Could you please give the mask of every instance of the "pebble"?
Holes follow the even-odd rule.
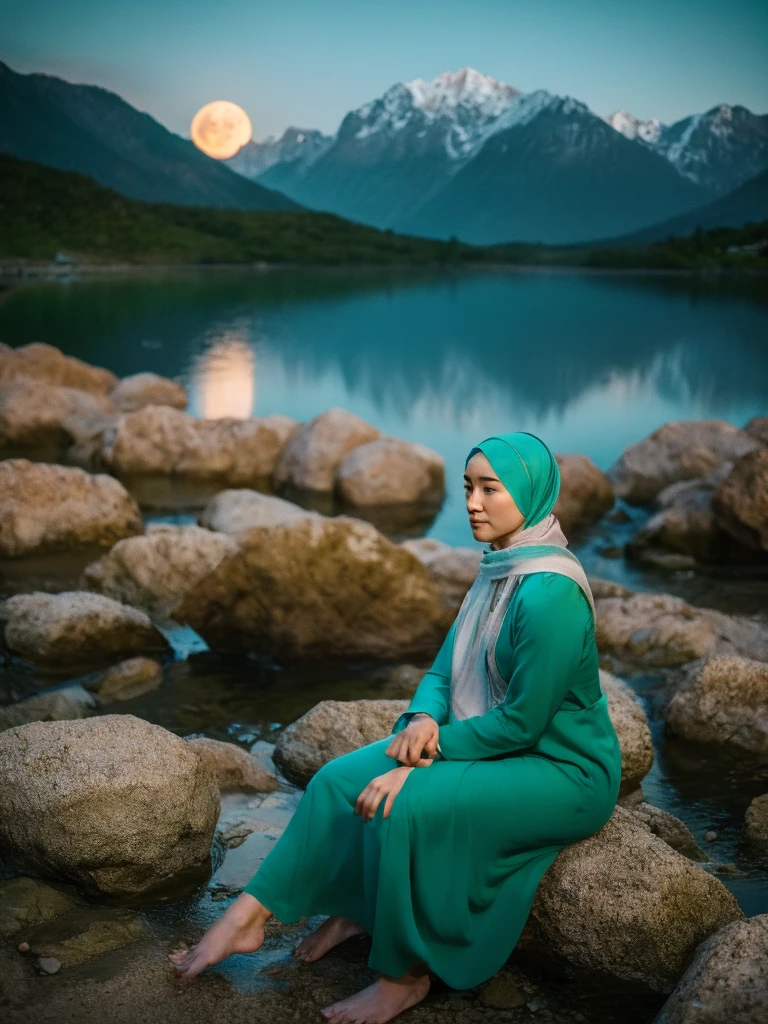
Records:
[[[705,833],[704,839],[707,841],[711,841],[717,838],[718,833],[714,830],[710,830]]]
[[[532,1012],[537,1012],[543,1005],[542,1001],[538,999],[533,999],[526,1003],[527,1008]]]
[[[43,974],[52,975],[59,971],[61,967],[61,962],[54,957],[41,957],[36,962],[37,967]]]
[[[30,947],[26,941],[22,941],[17,947],[18,951],[21,953],[25,953],[29,951]]]

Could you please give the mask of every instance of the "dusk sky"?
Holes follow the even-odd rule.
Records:
[[[84,0],[25,0],[5,22],[0,57],[18,72],[38,71],[109,88],[177,133],[188,137],[191,118],[201,105],[215,99],[229,99],[243,106],[250,116],[257,140],[283,131],[289,124],[334,132],[346,112],[375,97],[396,82],[470,66],[527,92],[540,88],[579,99],[603,116],[621,107],[640,117],[656,116],[667,123],[722,103],[742,104],[757,113],[768,113],[768,4],[759,0],[527,0],[409,0],[300,2],[296,0],[236,0],[168,2],[158,0]]]

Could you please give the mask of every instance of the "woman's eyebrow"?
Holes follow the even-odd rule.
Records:
[[[477,478],[481,481],[501,482],[498,479],[498,478],[486,476]],[[471,478],[466,474],[464,474],[464,479],[471,482]]]

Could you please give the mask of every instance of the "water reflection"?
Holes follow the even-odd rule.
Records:
[[[256,357],[250,344],[247,330],[241,326],[232,326],[211,336],[204,351],[195,358],[191,376],[192,411],[203,418],[216,419],[225,417],[248,418],[253,414],[255,401]]]

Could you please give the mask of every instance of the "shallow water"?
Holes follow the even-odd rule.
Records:
[[[671,419],[720,418],[740,426],[753,416],[767,413],[768,357],[764,328],[767,299],[762,280],[699,281],[685,276],[583,274],[509,271],[468,273],[220,270],[137,274],[132,277],[36,284],[19,289],[0,303],[0,339],[13,345],[41,339],[122,375],[147,369],[184,379],[195,415],[262,415],[278,411],[305,420],[336,404],[361,415],[388,434],[426,443],[447,459],[447,496],[439,508],[420,508],[371,519],[394,540],[426,534],[455,545],[476,546],[466,521],[461,479],[465,454],[479,439],[501,430],[520,429],[538,433],[557,452],[581,452],[606,470],[625,447]],[[212,654],[190,629],[169,628],[176,659],[166,664],[160,690],[109,708],[110,713],[133,713],[182,735],[199,732],[248,745],[259,739],[274,740],[281,729],[321,700],[381,696],[387,669],[371,664],[297,671],[257,658],[223,658]],[[718,873],[748,915],[768,912],[768,872],[740,845],[739,832],[749,799],[768,789],[766,766],[738,764],[712,750],[667,737],[654,709],[654,677],[631,679],[650,715],[657,761],[642,785],[647,800],[681,817],[713,860],[705,869]],[[623,505],[629,522],[603,521],[568,538],[588,573],[637,589],[673,592],[694,603],[737,614],[768,616],[768,573],[764,569],[667,572],[642,568],[614,555],[649,515],[649,510]],[[82,569],[100,553],[92,550],[5,563],[0,574],[0,594],[75,588]],[[214,489],[184,481],[125,481],[143,505],[147,522],[191,522]],[[203,884],[193,895],[146,910],[163,936],[184,925],[190,932],[223,909]],[[0,701],[7,702],[61,680],[11,664],[0,670]],[[252,978],[252,960],[235,957],[232,980]],[[331,515],[340,510],[321,502],[318,509]],[[709,828],[718,832],[715,842],[703,840]]]

